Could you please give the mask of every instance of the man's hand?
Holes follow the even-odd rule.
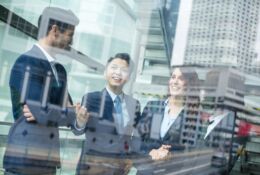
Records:
[[[89,118],[89,114],[86,108],[80,105],[80,103],[77,103],[75,109],[76,107],[76,116],[77,126],[81,128],[84,127],[87,122]]]
[[[158,149],[152,149],[149,153],[150,157],[151,155],[152,160],[163,160],[167,159],[168,156],[170,152],[169,153],[169,149],[172,147],[169,145],[163,145]]]
[[[31,112],[28,106],[28,105],[25,104],[23,107],[23,114],[27,121],[30,122],[37,120],[35,118]]]

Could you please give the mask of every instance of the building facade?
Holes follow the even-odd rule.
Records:
[[[239,1],[219,0],[215,1],[193,0],[189,11],[190,13],[190,18],[185,21],[187,21],[186,28],[186,32],[181,31],[178,33],[184,36],[175,42],[180,44],[182,39],[186,39],[185,47],[181,50],[176,50],[173,54],[172,64],[176,64],[174,60],[181,59],[180,63],[187,64],[197,64],[210,67],[222,65],[227,65],[235,67],[247,73],[255,73],[259,74],[259,69],[257,69],[256,61],[258,57],[258,52],[256,47],[258,35],[260,2],[256,0],[251,1],[237,0]],[[180,56],[179,52],[181,52],[182,59],[177,57]],[[186,11],[185,5],[181,10]]]

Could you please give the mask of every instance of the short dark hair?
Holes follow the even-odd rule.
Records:
[[[69,29],[74,30],[75,26],[79,23],[79,19],[77,17],[72,11],[59,8],[55,7],[46,7],[43,11],[38,20],[38,30],[39,28],[38,38],[46,37],[51,29],[53,25],[57,25],[61,33],[63,33],[67,30]]]
[[[114,57],[110,57],[107,61],[107,65],[112,61],[117,58],[124,60],[127,62],[128,66],[130,65],[130,61],[131,59],[128,53],[117,53]]]
[[[50,18],[48,23],[47,32],[46,30],[45,37],[48,34],[51,29],[53,25],[57,25],[61,33],[63,33],[67,30],[70,29],[74,30],[75,26],[61,21],[53,19]],[[42,15],[39,17],[38,24],[38,28],[42,27],[41,26],[41,23]]]
[[[129,69],[129,75],[131,74],[134,67],[134,63],[131,59],[129,54],[127,53],[116,53],[114,57],[110,57],[107,61],[107,62],[106,66],[115,59],[121,59],[127,62]]]

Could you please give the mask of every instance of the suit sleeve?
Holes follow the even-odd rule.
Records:
[[[139,120],[137,124],[137,128],[139,132],[139,133],[142,138],[143,139],[147,138],[149,136],[151,121],[151,113],[150,108],[151,104],[149,101],[144,108],[142,114],[140,114],[140,116]]]
[[[137,127],[139,122],[140,122],[141,118],[141,106],[139,101],[137,101],[136,104],[135,116],[135,120],[134,127]]]
[[[72,126],[71,125],[72,131],[75,135],[81,135],[85,133],[86,131],[86,125],[82,128],[80,128],[77,126],[77,122],[75,117],[75,120]],[[87,103],[87,99],[88,101],[87,97],[87,94],[83,96],[82,100],[81,105],[87,108],[87,104],[86,106]]]
[[[30,57],[26,55],[21,55],[17,60],[12,68],[9,83],[10,88],[12,105],[13,109],[13,116],[15,120],[22,116],[23,118],[23,105],[27,103],[28,101],[28,100],[37,102],[41,102],[42,98],[43,91],[45,83],[46,73],[45,69],[42,66],[39,61],[35,60],[37,58]],[[35,122],[39,124],[44,125],[48,124],[48,119],[45,117],[38,116],[40,115],[39,110],[34,109],[34,110],[30,107],[31,103],[28,103],[28,105],[36,120]],[[26,80],[26,73],[28,73],[28,81],[24,81]],[[27,83],[27,89],[23,89],[24,85],[26,85],[25,83]]]
[[[142,139],[142,148],[144,152],[148,154],[152,149],[157,149],[161,146],[161,142],[162,141],[158,140],[151,139],[150,135],[151,133],[152,122],[154,114],[157,110],[158,113],[159,108],[161,103],[156,101],[151,101],[147,103],[142,113],[141,119],[138,126],[138,129]]]
[[[22,59],[18,59],[18,61],[16,61],[11,71],[11,73],[9,83],[10,90],[11,96],[12,107],[14,120],[16,120],[23,114],[22,111],[22,105],[23,105],[20,100],[21,100],[21,94],[23,82],[27,64],[25,62],[19,61]]]

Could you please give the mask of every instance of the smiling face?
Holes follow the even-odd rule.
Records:
[[[169,81],[169,90],[170,96],[179,96],[183,95],[184,91],[185,88],[187,83],[184,76],[181,71],[180,68],[175,68],[172,73],[171,77]]]
[[[124,60],[119,58],[114,58],[110,63],[109,62],[105,71],[105,78],[106,78],[109,89],[113,91],[115,93],[121,93],[123,88],[123,87],[128,80],[129,76],[129,67],[128,63]]]

